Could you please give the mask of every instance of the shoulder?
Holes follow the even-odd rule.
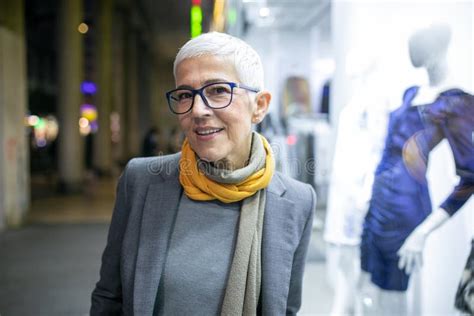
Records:
[[[285,187],[285,195],[283,195],[287,198],[290,196],[295,196],[297,197],[302,195],[306,197],[307,197],[313,193],[310,192],[314,191],[311,185],[308,184],[297,180],[277,171],[276,173],[275,171],[275,176],[282,182]]]
[[[276,181],[280,181],[284,188],[284,192],[282,196],[295,204],[296,208],[300,208],[307,212],[313,212],[315,208],[316,202],[316,195],[314,190],[312,186],[306,183],[301,182],[281,173],[282,172],[276,172],[274,176]]]
[[[161,156],[141,158],[134,158],[129,161],[125,169],[124,173],[130,182],[130,180],[148,183],[167,178],[177,176],[179,169],[179,161],[182,153],[176,153],[176,154]]]
[[[467,106],[472,107],[474,104],[473,100],[474,96],[460,89],[451,89],[446,91],[445,91],[440,94],[439,97],[440,100],[446,101],[447,104],[456,104],[457,106],[461,106],[463,105]]]
[[[467,120],[472,120],[474,113],[474,96],[459,89],[451,89],[441,93],[435,102],[423,109],[423,113],[430,119],[434,121],[443,121],[452,118],[458,117]]]
[[[471,96],[471,97],[473,96],[466,92],[461,89],[457,88],[453,88],[444,91],[440,93],[440,97],[460,97]]]

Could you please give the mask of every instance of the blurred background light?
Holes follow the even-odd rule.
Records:
[[[191,37],[193,38],[200,35],[202,32],[202,17],[203,19],[202,10],[200,6],[201,5],[193,5],[191,8]],[[195,0],[193,0],[194,4]]]
[[[89,121],[93,121],[97,120],[98,114],[97,109],[94,105],[88,104],[83,104],[80,109],[81,115],[81,116],[85,118]]]
[[[35,115],[30,115],[27,120],[29,126],[33,126],[33,127],[37,125],[39,121],[39,117]]]
[[[232,26],[237,22],[237,10],[233,7],[228,10],[227,17],[229,25]]]
[[[259,13],[260,17],[265,18],[269,16],[270,14],[270,9],[267,7],[262,7],[261,9],[260,7]]]
[[[225,7],[225,0],[215,0],[214,5],[212,27],[214,31],[223,32],[225,27],[225,15],[224,11]]]
[[[85,23],[81,23],[80,25],[79,23],[78,29],[79,33],[84,34],[86,34],[88,32],[89,28],[87,24]]]
[[[83,94],[87,94],[94,95],[97,91],[97,86],[94,82],[90,81],[83,81],[81,84],[81,91]]]
[[[294,135],[291,134],[287,136],[286,140],[287,144],[291,146],[296,144],[297,142],[297,137],[298,136]]]
[[[89,126],[89,120],[87,120],[87,119],[83,117],[79,119],[79,124],[80,128],[84,128],[88,126]]]

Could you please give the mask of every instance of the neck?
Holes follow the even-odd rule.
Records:
[[[428,74],[429,80],[429,85],[433,87],[438,86],[443,83],[446,79],[448,74],[448,69],[446,61],[441,61],[433,65],[426,68]]]
[[[245,146],[245,150],[242,151],[242,154],[238,153],[240,155],[237,157],[226,157],[220,160],[215,161],[210,163],[216,168],[219,169],[225,169],[231,171],[243,168],[248,165],[251,156],[253,140],[253,133],[251,133],[249,137],[248,141]]]
[[[442,92],[448,89],[450,84],[449,73],[446,61],[444,60],[442,61],[437,61],[437,62],[427,66],[425,68],[428,74],[429,84],[420,86],[420,88],[416,96],[411,103],[414,105],[418,105],[432,103],[438,96]]]
[[[230,160],[230,159],[225,158],[217,161],[211,162],[210,162],[213,167],[217,169],[222,169],[231,171],[242,168],[247,164],[243,163],[237,163]]]

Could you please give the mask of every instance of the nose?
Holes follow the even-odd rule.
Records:
[[[193,106],[191,110],[191,113],[196,117],[210,116],[212,113],[212,109],[207,106],[204,101],[202,97],[198,92],[194,97],[194,101]]]

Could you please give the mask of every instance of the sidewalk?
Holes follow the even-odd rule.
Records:
[[[90,307],[90,295],[99,275],[100,259],[105,243],[108,224],[32,224],[20,229],[10,230],[0,235],[0,316],[24,316],[87,315]]]
[[[27,223],[46,223],[50,224],[67,223],[109,223],[111,218],[115,196],[116,179],[107,179],[98,181],[90,181],[85,186],[85,191],[83,194],[71,195],[58,195],[44,198],[33,201],[27,219]]]
[[[51,196],[34,200],[25,225],[18,229],[10,229],[0,235],[0,316],[19,315],[87,315],[90,307],[90,294],[99,276],[100,258],[105,245],[106,237],[114,203],[116,180],[101,180],[88,183],[83,195]]]

